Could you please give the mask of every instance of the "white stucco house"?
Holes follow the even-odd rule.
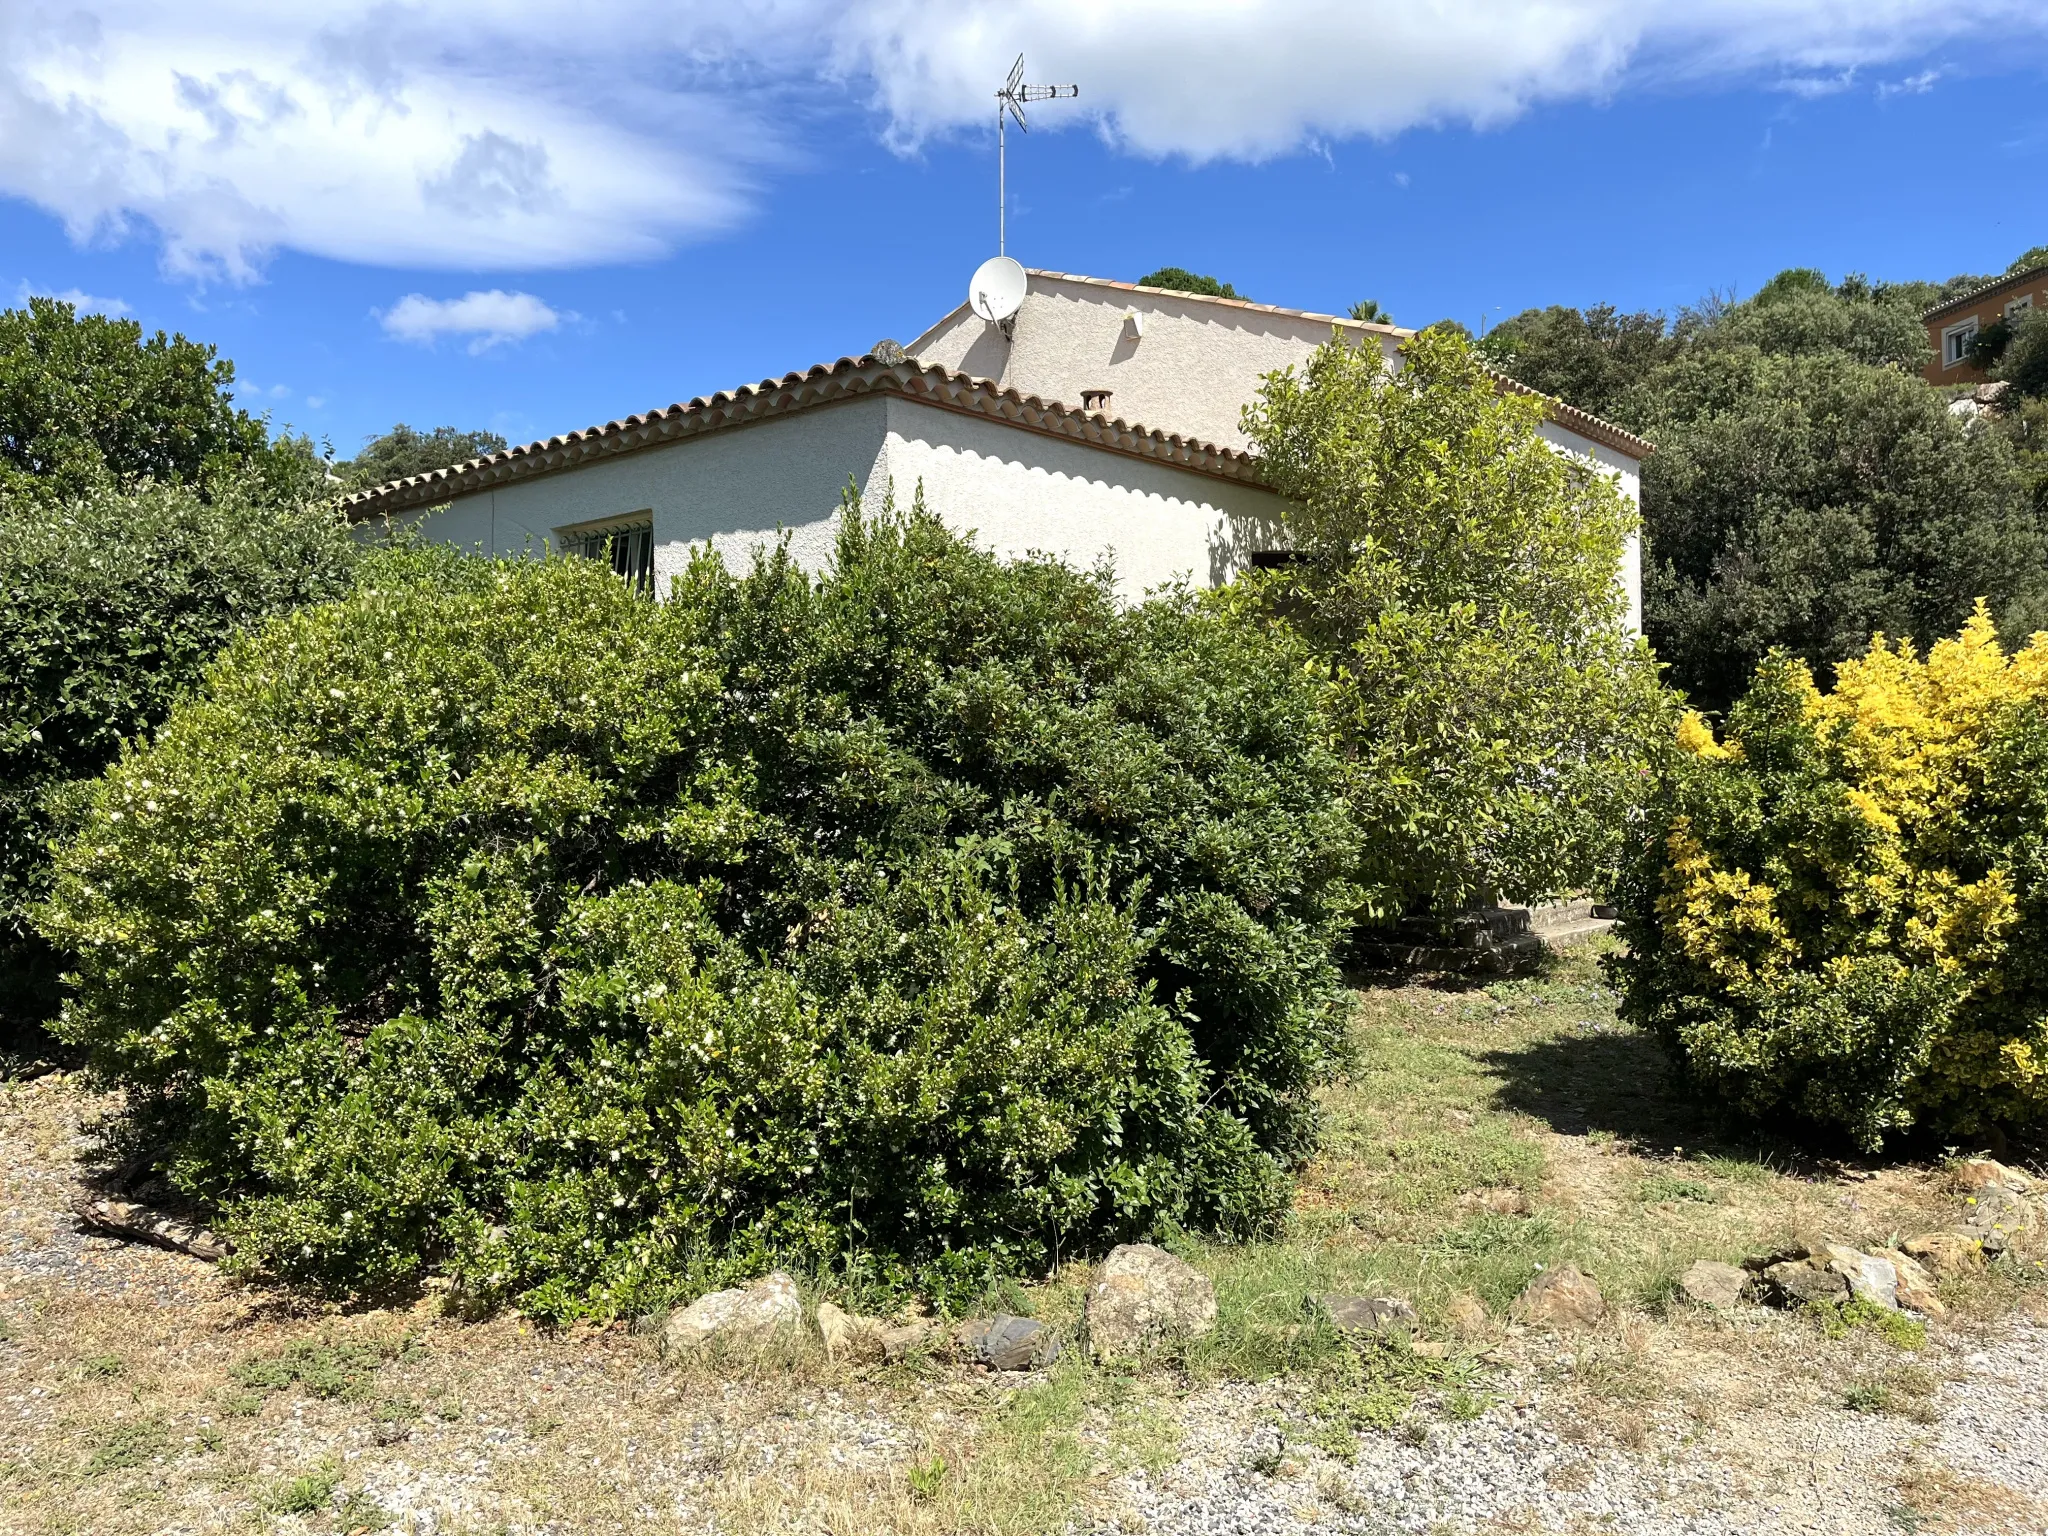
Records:
[[[1259,483],[1238,419],[1267,372],[1304,362],[1335,330],[1379,345],[1391,360],[1409,331],[1321,314],[1032,269],[1021,309],[1003,326],[983,321],[964,302],[907,344],[596,426],[357,494],[347,505],[355,519],[422,516],[431,537],[501,555],[555,548],[610,551],[616,565],[664,592],[695,546],[710,543],[735,567],[782,533],[805,568],[820,570],[831,556],[835,512],[850,478],[874,502],[891,489],[905,503],[920,485],[928,507],[1003,556],[1044,551],[1086,568],[1108,554],[1128,596],[1181,577],[1203,587],[1222,583],[1269,542],[1281,503]],[[1632,501],[1647,442],[1556,401],[1543,430],[1560,448],[1606,467]],[[1640,627],[1640,563],[1633,546],[1623,562],[1631,628]]]

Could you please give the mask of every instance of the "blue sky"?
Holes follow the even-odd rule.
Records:
[[[232,28],[234,6],[30,3],[30,22],[0,20],[0,300],[36,291],[90,295],[144,322],[213,342],[237,362],[244,402],[348,452],[395,421],[491,427],[520,441],[909,338],[952,306],[995,239],[993,133],[983,104],[1018,45],[1030,50],[1035,78],[1077,79],[1083,99],[1036,109],[1032,134],[1012,137],[1010,252],[1031,265],[1130,279],[1167,262],[1217,274],[1258,300],[1330,311],[1370,295],[1406,324],[1454,316],[1472,326],[1548,302],[1673,309],[1713,289],[1747,291],[1787,264],[1905,279],[1998,268],[2048,236],[2048,14],[2036,6],[1874,0],[1854,8],[1708,0],[1680,9],[1589,0],[1439,6],[1445,38],[1412,20],[1419,8],[1354,5],[959,5],[916,14],[925,0],[818,10],[787,0],[715,24],[686,18],[633,52],[519,53],[456,6],[316,6],[309,20]],[[526,33],[590,14],[530,0],[513,8]],[[1214,23],[1183,48],[1167,19]]]

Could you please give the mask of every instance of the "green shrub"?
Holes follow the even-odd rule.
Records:
[[[2001,364],[1995,376],[2011,383],[2016,394],[2033,399],[2048,398],[2048,309],[2029,311],[2019,326],[2012,328],[2011,341],[2002,354]]]
[[[213,1205],[242,1266],[342,1289],[380,1286],[445,1262],[469,1290],[551,1316],[653,1304],[677,1288],[787,1263],[949,1294],[1088,1246],[1174,1224],[1255,1231],[1282,1210],[1342,1028],[1330,948],[1356,851],[1300,656],[1175,597],[1120,611],[1105,583],[1050,563],[999,564],[920,513],[873,523],[848,510],[834,574],[814,584],[778,553],[738,578],[706,555],[654,606],[588,562],[466,563],[463,578],[389,579],[236,641],[148,748],[132,747],[99,786],[62,863],[46,930],[80,955],[78,993],[59,1029],[115,1079],[179,1185]]]
[[[238,485],[221,485],[209,501],[187,487],[155,486],[128,493],[104,490],[67,503],[0,496],[0,1020],[19,1028],[42,1021],[55,1010],[56,956],[31,930],[28,910],[48,889],[52,798],[73,781],[96,777],[128,741],[152,730],[236,629],[275,612],[333,595],[348,581],[357,547],[331,511],[278,508]]]
[[[1693,715],[1681,727],[1682,753],[1640,830],[1639,854],[1619,893],[1629,951],[1611,962],[1623,983],[1623,1015],[1657,1032],[1695,1084],[1748,1115],[1846,1134],[1868,1148],[1911,1128],[1964,1137],[2048,1120],[2048,689],[2048,640],[2006,657],[1982,608],[1959,638],[1938,643],[1924,660],[1876,640],[1863,658],[1842,665],[1834,693],[1822,695],[1803,664],[1779,655],[1766,664],[1730,716],[1722,743]]]
[[[1296,632],[1313,656],[1347,767],[1347,794],[1367,840],[1359,878],[1371,916],[1398,917],[1418,904],[1451,911],[1487,899],[1525,900],[1605,883],[1613,876],[1625,813],[1645,787],[1647,763],[1668,736],[1673,707],[1646,647],[1628,635],[1621,565],[1636,515],[1606,469],[1553,449],[1542,435],[1547,402],[1504,390],[1467,343],[1441,326],[1406,341],[1399,373],[1386,365],[1375,339],[1353,347],[1340,338],[1318,349],[1299,376],[1291,369],[1269,376],[1244,419],[1266,483],[1288,499],[1278,533],[1296,558],[1280,569],[1241,581],[1227,602],[1246,615]]]
[[[1820,675],[1862,653],[1874,631],[1928,645],[1963,624],[1979,596],[1991,600],[2002,636],[2014,644],[2048,621],[2048,545],[2007,434],[1973,428],[1913,371],[1867,365],[1839,351],[1786,356],[1719,344],[1696,348],[1659,372],[1639,393],[1639,414],[1658,450],[1644,463],[1645,631],[1673,681],[1701,710],[1725,711],[1773,648],[1798,656]]]

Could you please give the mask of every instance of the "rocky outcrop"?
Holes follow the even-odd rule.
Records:
[[[1946,1317],[1946,1308],[1936,1293],[1936,1278],[1914,1256],[1915,1249],[1930,1254],[1962,1253],[1969,1245],[1952,1234],[1932,1234],[1911,1240],[1901,1249],[1870,1253],[1836,1243],[1825,1243],[1810,1251],[1794,1248],[1746,1260],[1745,1268],[1755,1275],[1761,1299],[1782,1307],[1797,1307],[1813,1302],[1841,1303],[1856,1300],[1889,1310],[1908,1310],[1936,1320]]]
[[[1170,1340],[1201,1336],[1214,1327],[1217,1311],[1214,1287],[1205,1276],[1177,1257],[1151,1244],[1123,1245],[1111,1251],[1086,1299],[1085,1316],[1089,1348],[1098,1360],[1131,1360]]]

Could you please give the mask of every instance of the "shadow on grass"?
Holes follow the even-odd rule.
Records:
[[[1839,1137],[1814,1132],[1805,1140],[1773,1134],[1770,1129],[1698,1097],[1686,1087],[1655,1038],[1621,1023],[1601,1025],[1482,1054],[1479,1059],[1499,1079],[1494,1101],[1502,1108],[1530,1114],[1561,1135],[1608,1134],[1640,1155],[1723,1157],[1788,1174],[1828,1177],[1852,1169],[1869,1171],[1895,1163],[1924,1160],[1930,1149],[1918,1144],[1893,1146],[1887,1154],[1864,1154]]]
[[[1356,990],[1396,989],[1410,987],[1453,994],[1476,992],[1506,981],[1549,980],[1567,971],[1569,956],[1545,949],[1517,959],[1512,965],[1449,970],[1420,966],[1377,966],[1347,963],[1344,973],[1346,985]]]
[[[1531,1114],[1562,1135],[1606,1132],[1647,1152],[1668,1152],[1674,1147],[1695,1147],[1718,1137],[1716,1124],[1681,1090],[1657,1041],[1624,1025],[1602,1025],[1483,1054],[1479,1059],[1500,1081],[1495,1097],[1501,1107]]]

